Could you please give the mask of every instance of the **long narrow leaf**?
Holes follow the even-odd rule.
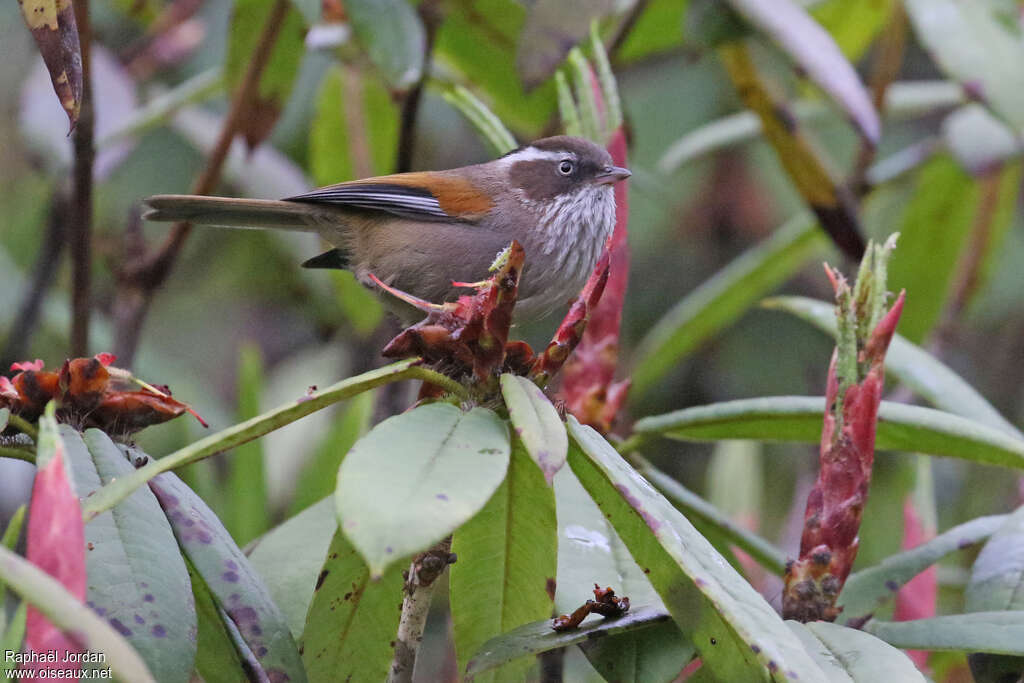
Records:
[[[195,629],[197,624],[188,572],[170,526],[154,494],[147,488],[140,488],[118,506],[94,519],[85,527],[86,565],[88,580],[87,603],[125,638],[145,661],[150,671],[163,683],[186,683],[196,655]],[[106,434],[92,428],[83,435],[64,424],[61,428],[78,496],[84,499],[104,484],[135,471],[134,461],[147,459],[141,452],[116,445]]]
[[[758,680],[771,676],[779,680],[823,680],[822,670],[808,657],[799,641],[764,599],[714,549],[675,508],[630,467],[600,435],[570,418],[568,431],[576,447],[570,449],[570,465],[645,571],[686,638],[694,644],[710,673],[721,680]]]
[[[653,626],[670,621],[671,617],[662,606],[639,606],[632,609],[623,617],[607,619],[595,616],[588,617],[578,629],[561,632],[552,631],[550,618],[529,623],[488,640],[469,664],[468,673],[479,681],[480,674],[522,657],[533,656],[552,650],[619,634],[635,632],[642,638],[647,636]]]
[[[464,394],[464,387],[440,374],[418,366],[420,359],[407,359],[339,382],[326,389],[299,398],[273,410],[209,436],[167,456],[154,461],[130,474],[102,488],[83,505],[83,516],[87,522],[98,514],[112,507],[127,497],[136,489],[160,474],[216,454],[252,440],[330,405],[381,385],[405,379],[424,379],[458,395]]]
[[[819,397],[784,396],[738,400],[685,409],[664,415],[645,418],[635,424],[636,435],[624,448],[632,447],[640,440],[659,434],[673,438],[696,441],[713,441],[721,439],[752,439],[781,442],[819,443],[821,435],[821,420],[825,401]],[[880,450],[907,451],[961,458],[969,461],[1024,469],[1024,441],[972,420],[933,409],[883,401],[880,408],[876,447]]]
[[[837,602],[843,608],[842,621],[855,620],[870,614],[887,600],[895,596],[897,590],[915,576],[950,553],[966,548],[981,542],[993,534],[1007,518],[1007,514],[978,518],[952,528],[919,546],[887,558],[877,565],[860,570],[850,575]]]
[[[870,621],[863,627],[866,631],[901,649],[967,651],[1019,656],[1024,655],[1024,611],[999,611],[995,612],[980,612],[943,616],[927,619],[900,622]]]
[[[280,610],[272,600],[264,583],[252,565],[234,542],[227,530],[206,504],[173,473],[164,473],[150,482],[149,486],[156,495],[170,522],[182,551],[208,587],[218,605],[230,618],[229,629],[235,628],[255,657],[260,674],[298,683],[306,680],[305,672],[293,638]]]
[[[1024,434],[1003,417],[981,394],[940,360],[898,334],[893,337],[886,359],[886,371],[894,376],[903,384],[937,408],[969,418],[994,428],[1002,430],[1024,441]],[[766,308],[786,311],[810,323],[834,338],[836,331],[836,322],[833,304],[804,297],[788,296],[767,299],[762,303]]]
[[[881,133],[881,125],[868,93],[851,64],[846,60],[830,35],[810,17],[800,5],[790,0],[728,0],[733,8],[752,24],[773,39],[815,83],[831,96],[848,115],[862,136],[872,143],[877,143]]]
[[[760,299],[790,277],[813,257],[823,255],[825,240],[810,216],[803,214],[787,222],[768,239],[742,255],[676,304],[648,333],[641,342],[636,353],[637,361],[632,373],[634,397],[647,393],[670,368],[731,323]]]

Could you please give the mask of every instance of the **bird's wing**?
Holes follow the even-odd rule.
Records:
[[[493,202],[469,181],[461,177],[438,173],[407,173],[347,182],[320,188],[304,194],[288,198],[287,201],[345,206],[356,208],[388,212],[395,215],[422,220],[472,220],[481,216],[492,208]]]

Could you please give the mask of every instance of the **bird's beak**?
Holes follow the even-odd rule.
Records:
[[[631,171],[623,167],[607,166],[595,178],[595,182],[601,184],[613,184],[631,176]]]

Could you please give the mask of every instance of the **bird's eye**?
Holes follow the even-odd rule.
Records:
[[[558,169],[559,173],[566,176],[570,175],[573,172],[574,166],[572,162],[568,160],[562,160],[559,164]]]

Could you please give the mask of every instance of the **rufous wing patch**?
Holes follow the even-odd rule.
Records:
[[[492,209],[494,205],[493,200],[468,179],[453,174],[433,172],[411,172],[396,175],[358,180],[345,184],[388,184],[414,188],[420,188],[429,192],[437,199],[442,210],[453,218],[472,219],[480,217]]]

